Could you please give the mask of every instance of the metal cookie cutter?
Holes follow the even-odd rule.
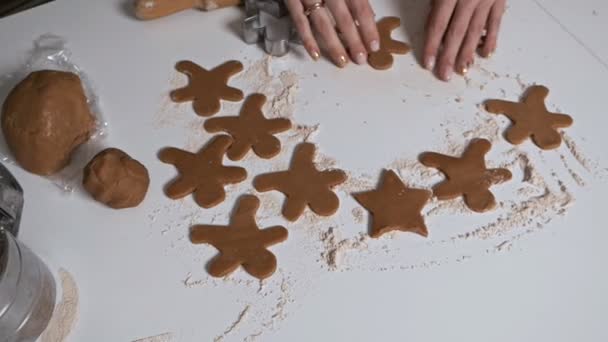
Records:
[[[265,51],[270,55],[279,57],[286,55],[289,51],[289,46],[290,42],[300,42],[294,26],[288,14],[287,8],[282,0],[244,0],[247,16],[242,25],[244,41],[249,44],[255,44],[261,41],[263,42]]]
[[[13,236],[17,236],[18,232],[24,203],[23,190],[11,173],[0,163],[0,230],[4,229],[10,232]]]

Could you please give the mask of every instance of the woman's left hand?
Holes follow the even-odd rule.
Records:
[[[495,51],[499,28],[506,4],[506,0],[434,0],[427,24],[427,36],[424,51],[424,67],[430,70],[435,70],[441,80],[449,81],[454,71],[464,75],[474,62],[474,54],[478,47],[485,29],[486,33],[481,51],[481,56],[488,57]]]

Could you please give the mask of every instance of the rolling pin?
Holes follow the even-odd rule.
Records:
[[[163,17],[185,10],[194,8],[208,11],[225,7],[235,6],[240,4],[242,0],[135,0],[135,16],[142,20],[149,20]]]

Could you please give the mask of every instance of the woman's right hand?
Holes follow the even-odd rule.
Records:
[[[349,59],[354,61],[358,64],[367,64],[368,52],[373,52],[379,50],[379,37],[375,20],[375,16],[368,0],[285,0],[296,28],[305,47],[312,58],[316,60],[320,58],[320,44],[315,35],[321,40],[331,58],[337,66],[343,67],[347,64]]]

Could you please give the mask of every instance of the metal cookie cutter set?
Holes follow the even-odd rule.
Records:
[[[54,277],[45,263],[19,240],[17,238],[23,205],[23,191],[16,180],[4,166],[0,163],[0,342],[35,342],[47,325],[52,315],[55,304],[56,292]]]
[[[286,7],[282,0],[245,0],[244,3],[247,16],[242,25],[243,35],[244,41],[249,44],[255,44],[261,41],[265,50],[269,55],[276,56],[285,56],[289,51],[290,43],[299,43],[299,39]]]

